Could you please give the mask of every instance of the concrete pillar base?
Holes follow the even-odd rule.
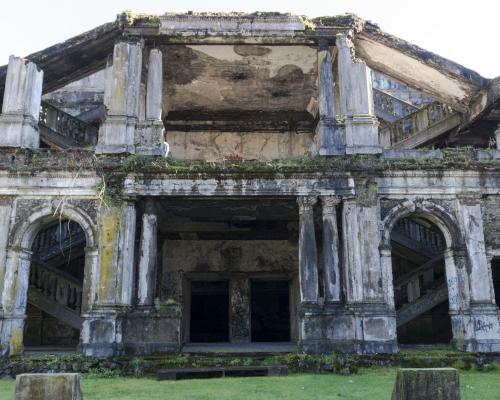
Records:
[[[82,327],[81,331],[79,349],[82,354],[88,356],[113,356],[122,354],[122,333],[123,317],[118,310],[98,310],[91,313],[82,315],[83,319]]]
[[[2,357],[17,356],[22,355],[24,350],[23,341],[24,322],[26,317],[25,315],[4,315],[0,317],[0,356]]]
[[[40,138],[39,133],[38,122],[33,119],[32,117],[20,114],[2,114],[0,117],[0,130],[2,134],[0,137],[0,147],[39,148]]]
[[[122,354],[131,355],[145,355],[157,352],[165,352],[180,351],[180,341],[181,321],[180,312],[174,308],[170,308],[158,311],[153,308],[142,307],[129,313],[123,321],[122,339]]]

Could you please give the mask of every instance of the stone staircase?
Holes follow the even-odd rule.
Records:
[[[382,90],[373,87],[373,97],[375,110],[377,117],[381,118],[389,123],[393,123],[402,118],[417,111],[419,108],[410,103]]]
[[[459,126],[462,122],[462,115],[454,110],[450,107],[444,104],[433,102],[399,119],[393,121],[387,120],[390,123],[381,126],[379,134],[382,142],[386,147],[390,147],[398,149],[412,149],[431,141],[446,132]]]
[[[83,286],[81,281],[73,276],[57,268],[70,252],[78,253],[75,249],[81,248],[85,241],[85,234],[79,225],[70,221],[64,221],[49,227],[38,234],[32,246],[33,253],[30,271],[29,284],[28,302],[48,314],[64,322],[75,329],[80,329],[82,321],[80,316]]]
[[[68,325],[76,329],[81,329],[82,320],[80,316],[82,293],[82,284],[75,278],[70,275],[51,267],[48,265],[38,264],[35,259],[31,266],[29,286],[28,302],[48,314],[62,321]]]
[[[97,145],[98,135],[98,128],[85,122],[62,111],[47,102],[42,101],[40,110],[39,125],[41,139],[50,146],[58,149],[77,148],[92,146]]]
[[[433,308],[444,301],[448,299],[448,289],[446,283],[442,283],[441,285],[423,295],[413,302],[408,304],[397,310],[397,327],[401,326]]]
[[[420,266],[401,276],[394,281],[394,291],[406,294],[407,302],[397,309],[397,327],[401,326],[430,310],[448,298],[448,291],[444,276],[435,281],[434,274],[435,268],[443,265],[445,244],[440,234],[410,219],[406,218],[398,221],[395,226],[391,235],[393,241],[415,253],[417,253],[427,260]]]

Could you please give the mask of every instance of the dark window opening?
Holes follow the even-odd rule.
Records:
[[[497,306],[498,305],[500,305],[500,259],[494,259],[492,263],[492,274],[494,290],[495,298]]]
[[[222,281],[209,281],[207,282],[195,281],[191,283],[191,309],[190,342],[227,342],[229,339],[229,299],[228,282]]]
[[[251,283],[251,336],[253,342],[283,342],[290,341],[290,321],[289,298],[289,287],[288,282],[284,281],[266,282],[256,281]]]

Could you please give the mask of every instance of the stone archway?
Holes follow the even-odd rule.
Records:
[[[27,302],[30,269],[32,254],[31,248],[36,236],[44,226],[59,220],[68,220],[78,224],[84,233],[86,244],[81,310],[82,313],[88,310],[95,293],[95,279],[91,279],[96,273],[97,263],[96,236],[91,218],[82,210],[72,205],[67,204],[61,209],[55,204],[48,204],[35,208],[31,214],[13,227],[6,260],[1,302],[4,317],[0,320],[1,328],[0,342],[3,355],[15,355],[23,353],[23,332]]]
[[[385,276],[385,289],[387,305],[397,313],[399,319],[400,309],[396,310],[394,295],[393,256],[392,258],[391,234],[398,221],[416,217],[429,222],[441,233],[444,243],[441,253],[444,260],[445,280],[446,287],[440,288],[440,293],[434,293],[434,301],[439,301],[441,297],[447,296],[449,304],[449,314],[451,319],[453,342],[457,347],[464,349],[466,338],[467,340],[466,327],[468,322],[463,312],[469,308],[469,289],[467,272],[465,266],[465,249],[458,225],[452,216],[443,208],[431,202],[426,201],[418,202],[406,201],[393,208],[384,219],[382,225],[381,260]],[[425,268],[416,271],[421,273]],[[432,292],[428,297],[431,298]]]

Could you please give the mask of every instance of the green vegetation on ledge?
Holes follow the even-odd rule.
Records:
[[[477,160],[475,156],[475,150],[471,148],[442,149],[443,158],[384,158],[379,155],[351,155],[328,157],[299,157],[267,161],[239,161],[227,160],[220,162],[192,161],[176,160],[170,156],[166,158],[151,156],[131,155],[123,159],[122,164],[124,172],[153,173],[182,174],[221,174],[225,173],[246,174],[257,174],[270,175],[278,173],[286,174],[322,172],[376,172],[396,170],[435,169],[440,170],[450,169],[471,170],[493,170],[500,171],[500,160]]]

